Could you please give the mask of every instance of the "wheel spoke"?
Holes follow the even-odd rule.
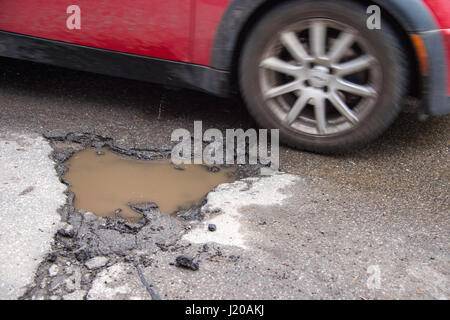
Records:
[[[323,97],[319,97],[314,99],[315,106],[314,107],[315,118],[317,123],[317,129],[320,135],[321,134],[325,134],[326,132],[326,115],[325,100]]]
[[[363,97],[376,97],[376,92],[372,87],[365,85],[360,85],[341,79],[336,80],[336,85],[335,89],[343,91]]]
[[[378,98],[380,97],[384,70],[378,60],[378,54],[371,51],[369,41],[358,30],[345,23],[317,16],[306,19],[300,23],[292,22],[277,33],[270,40],[262,55],[258,71],[259,75],[260,93],[266,101],[265,106],[270,109],[279,124],[296,132],[319,138],[343,134],[351,128],[357,130],[364,117],[370,117],[379,103]]]
[[[273,57],[271,57],[266,59],[262,62],[260,66],[281,73],[296,77],[298,75],[298,71],[302,69],[302,67],[295,66],[291,64],[280,59]]]
[[[315,22],[311,24],[310,43],[312,50],[313,56],[316,58],[324,57],[325,53],[326,31],[326,27],[324,23],[320,22]]]
[[[331,49],[330,50],[329,58],[332,63],[339,62],[339,61],[348,49],[353,43],[354,41],[354,37],[352,34],[345,32],[341,32],[341,33],[338,38],[334,43]]]
[[[365,69],[369,68],[374,60],[374,58],[370,56],[365,55],[341,64],[339,64],[335,67],[337,71],[336,74],[338,76],[344,76],[348,75],[365,70]]]
[[[290,125],[296,120],[306,105],[311,96],[305,92],[302,92],[302,93],[298,99],[297,99],[289,113],[287,114],[286,118],[286,122]]]
[[[303,64],[307,61],[312,59],[311,58],[306,51],[303,46],[294,32],[285,32],[281,35],[280,39],[282,43],[286,48],[294,59],[295,59],[302,64]]]
[[[332,93],[329,97],[330,102],[331,102],[338,111],[340,113],[348,120],[355,125],[359,120],[355,114],[350,110],[346,104],[337,94],[338,93]]]
[[[286,84],[271,88],[266,91],[265,94],[266,99],[274,98],[275,97],[298,90],[300,87],[300,85],[298,81],[293,81]]]

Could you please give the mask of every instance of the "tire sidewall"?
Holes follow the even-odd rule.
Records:
[[[320,1],[294,2],[279,7],[263,18],[252,31],[247,39],[239,69],[241,89],[251,112],[260,124],[267,127],[280,129],[280,138],[289,144],[308,149],[324,149],[335,148],[346,149],[368,139],[378,131],[385,130],[379,126],[392,120],[398,112],[394,106],[400,102],[395,100],[400,95],[398,83],[401,79],[396,50],[399,47],[391,44],[397,40],[387,23],[382,23],[382,30],[371,30],[367,28],[366,23],[367,16],[363,7],[348,1],[338,2]],[[344,23],[358,31],[360,36],[366,39],[371,51],[379,63],[382,77],[381,88],[375,105],[368,116],[362,119],[357,125],[337,135],[329,136],[317,136],[301,133],[283,124],[267,106],[262,94],[259,77],[259,64],[268,44],[274,37],[278,37],[281,30],[294,23],[313,18],[329,19]]]

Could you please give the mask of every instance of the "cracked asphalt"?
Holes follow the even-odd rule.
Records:
[[[168,152],[172,129],[183,128],[193,131],[193,120],[203,120],[203,128],[248,128],[256,126],[238,99],[223,99],[192,91],[167,89],[151,84],[74,71],[8,59],[0,59],[0,224],[0,254],[3,266],[0,270],[0,297],[11,299],[369,299],[448,299],[450,295],[449,214],[449,178],[450,116],[431,118],[424,122],[418,121],[411,105],[405,103],[405,110],[391,128],[377,141],[354,153],[336,156],[324,156],[281,147],[280,166],[284,173],[268,177],[251,177],[219,187],[208,195],[202,207],[173,218],[149,208],[140,224],[129,224],[121,220],[100,219],[87,212],[75,211],[71,205],[72,195],[57,178],[64,170],[64,160],[74,152],[88,146],[108,145],[124,153],[145,156]],[[3,243],[17,243],[26,228],[40,235],[41,246],[28,254],[20,245],[7,247]],[[197,271],[176,267],[177,256],[191,257],[200,266]],[[215,232],[206,231],[211,222],[218,226]],[[48,202],[42,202],[44,195],[55,194]],[[33,219],[43,224],[43,229],[33,224]],[[10,277],[12,269],[22,276]]]

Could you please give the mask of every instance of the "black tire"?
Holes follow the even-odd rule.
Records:
[[[262,128],[280,128],[280,138],[281,142],[293,147],[319,153],[342,153],[363,146],[377,137],[384,132],[399,114],[407,86],[408,68],[407,57],[404,52],[399,38],[387,21],[382,19],[382,30],[369,30],[366,25],[367,16],[366,7],[352,1],[302,0],[283,3],[264,15],[247,36],[241,54],[239,62],[239,83],[242,95],[250,113]],[[345,23],[359,32],[375,49],[375,57],[379,63],[383,81],[378,95],[375,104],[368,115],[352,128],[333,135],[318,135],[308,134],[295,130],[278,119],[269,107],[263,96],[259,76],[259,65],[264,51],[269,43],[282,30],[293,23],[312,18],[323,18]]]

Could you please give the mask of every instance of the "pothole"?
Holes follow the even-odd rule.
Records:
[[[205,208],[207,201],[206,195],[218,184],[260,175],[261,165],[237,165],[233,168],[220,167],[188,166],[178,171],[168,160],[172,146],[138,146],[90,133],[73,133],[49,132],[44,135],[54,150],[50,157],[55,163],[55,170],[61,182],[67,185],[72,184],[65,192],[67,201],[58,211],[61,217],[62,224],[55,236],[51,251],[39,266],[34,280],[21,299],[63,299],[86,298],[99,274],[118,263],[123,263],[134,266],[138,273],[144,268],[159,268],[158,255],[165,254],[171,256],[173,263],[179,255],[195,257],[196,261],[203,255],[210,258],[219,257],[224,258],[221,246],[179,242],[184,235],[204,219],[221,213],[213,208]],[[168,188],[169,200],[184,199],[178,206],[188,208],[179,210],[172,216],[161,212],[170,212],[161,200],[157,210],[149,203],[141,203],[133,207],[145,217],[136,223],[115,217],[96,217],[89,212],[94,212],[100,215],[110,215],[119,208],[123,210],[120,214],[125,215],[129,208],[128,204],[133,200],[159,202],[154,194],[132,197],[118,198],[114,195],[102,200],[94,191],[103,187],[113,187],[110,178],[98,175],[103,169],[97,161],[107,161],[110,156],[116,162],[120,159],[126,162],[132,161],[134,167],[151,165],[151,170],[164,170],[176,176],[169,178],[175,183],[173,187],[164,185],[168,179],[167,174],[152,178],[150,182],[160,188]],[[105,211],[81,205],[77,202],[84,199],[83,190],[75,190],[78,185],[70,176],[77,171],[75,162],[79,156],[86,156],[85,165],[90,167],[86,186],[96,201],[104,201]],[[185,183],[189,190],[194,189],[201,190],[191,201],[186,201],[185,195],[173,192],[182,184],[176,173],[186,176],[192,175],[195,179]],[[131,173],[123,174],[117,183],[120,188],[135,188],[139,191],[147,191],[147,185],[128,180]],[[145,288],[152,287],[152,279],[139,275],[140,280]],[[92,261],[105,260],[108,264],[92,269]],[[196,182],[208,183],[202,191]],[[230,253],[228,260],[232,261],[239,256]],[[158,293],[159,288],[154,286],[153,290]],[[93,186],[96,181],[103,184]],[[134,216],[138,212],[130,211]]]
[[[96,149],[88,148],[73,155],[65,164],[69,170],[61,177],[70,184],[69,188],[75,195],[73,206],[77,209],[87,210],[99,216],[107,216],[112,217],[119,215],[123,218],[133,221],[137,220],[143,216],[131,208],[134,204],[153,203],[157,205],[160,212],[171,214],[181,210],[185,210],[199,205],[206,194],[220,184],[234,181],[238,179],[235,167],[210,167],[202,165],[185,165],[178,167],[173,165],[170,159],[141,160],[111,152],[108,148]]]

